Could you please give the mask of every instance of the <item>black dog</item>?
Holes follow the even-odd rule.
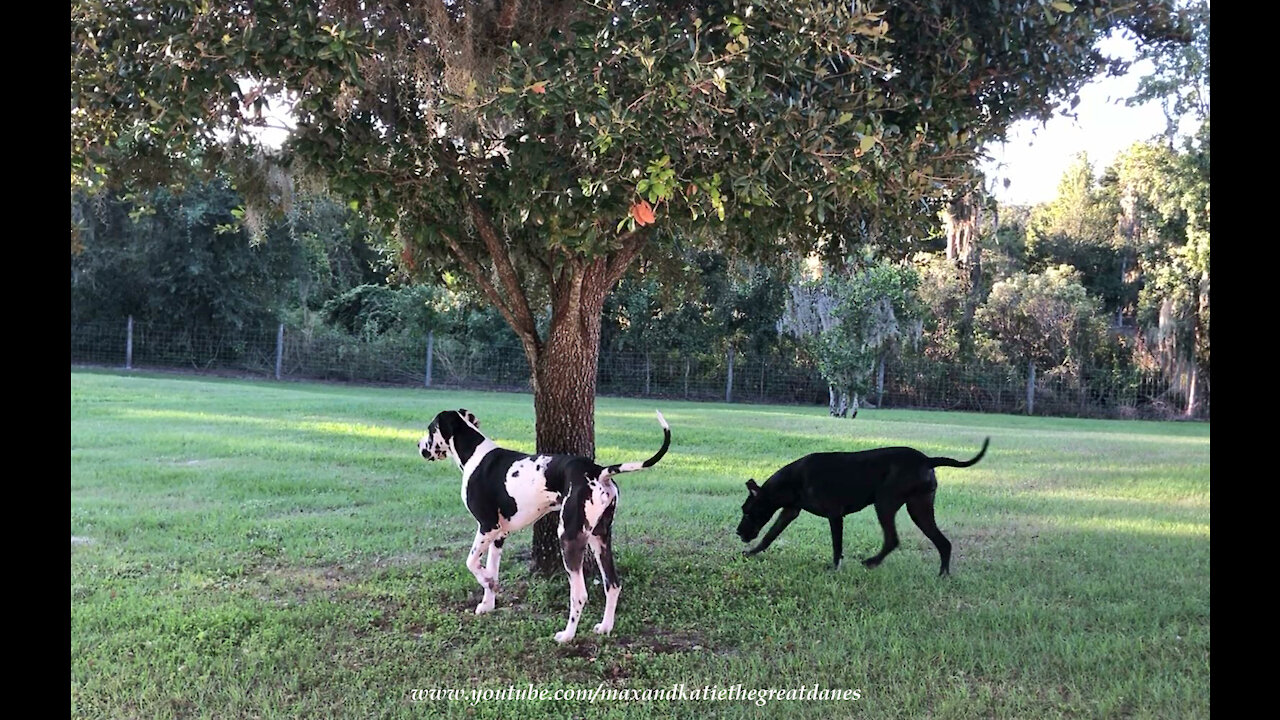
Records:
[[[884,535],[884,544],[879,553],[862,561],[866,567],[876,567],[899,545],[894,523],[896,512],[905,503],[911,518],[937,548],[941,557],[940,575],[949,573],[951,544],[938,528],[934,518],[934,502],[937,483],[934,467],[970,467],[985,455],[989,442],[987,437],[978,455],[964,462],[942,457],[929,457],[910,447],[894,447],[855,452],[814,453],[801,458],[778,470],[761,487],[752,479],[746,482],[750,494],[742,507],[743,518],[736,531],[743,542],[750,542],[780,507],[783,511],[759,544],[744,553],[751,556],[765,550],[802,510],[828,518],[831,530],[835,569],[839,568],[842,555],[843,517],[874,504]]]

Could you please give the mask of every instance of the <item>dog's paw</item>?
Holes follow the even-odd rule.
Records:
[[[494,601],[488,601],[486,602],[482,602],[476,606],[475,613],[478,615],[489,613],[494,609]]]
[[[596,634],[606,635],[611,632],[612,626],[602,622],[595,625],[593,629]]]
[[[874,557],[863,559],[862,563],[866,568],[871,569],[876,568],[881,562],[881,560]]]
[[[759,549],[755,548],[750,548],[743,551],[742,554],[745,557],[750,557],[759,553]]]
[[[562,644],[567,642],[573,639],[576,633],[567,630],[556,633],[554,636],[555,642]]]

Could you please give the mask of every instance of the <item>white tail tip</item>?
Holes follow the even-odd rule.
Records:
[[[660,411],[655,411],[661,425],[665,429],[669,429],[669,425]]]

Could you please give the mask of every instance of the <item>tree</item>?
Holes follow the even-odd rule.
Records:
[[[1158,143],[1138,143],[1116,161],[1117,181],[1126,199],[1125,227],[1137,249],[1142,281],[1137,313],[1144,343],[1153,349],[1156,362],[1168,373],[1179,377],[1189,365],[1186,414],[1193,417],[1197,412],[1199,385],[1210,377],[1210,163],[1209,123],[1205,120],[1196,136],[1188,141],[1181,153]]]
[[[1210,118],[1210,4],[1208,0],[1183,1],[1178,3],[1171,26],[1177,28],[1181,37],[1175,42],[1155,42],[1146,44],[1140,49],[1138,60],[1150,61],[1153,66],[1152,72],[1142,78],[1134,95],[1127,102],[1129,106],[1142,104],[1154,100],[1160,100],[1167,122],[1166,137],[1171,146],[1183,118],[1190,118],[1200,124]]]
[[[836,258],[871,225],[905,240],[920,235],[940,200],[968,178],[980,148],[1024,115],[1047,117],[1087,79],[1109,66],[1092,42],[1120,24],[1145,36],[1163,33],[1164,3],[1021,1],[901,4],[878,10],[868,2],[751,3],[744,0],[433,0],[411,4],[377,1],[76,0],[72,7],[72,173],[80,185],[163,180],[192,167],[229,166],[245,177],[239,184],[285,201],[279,168],[296,181],[316,178],[384,224],[404,245],[404,265],[423,278],[454,270],[468,275],[518,335],[531,371],[539,451],[594,454],[594,393],[603,300],[643,249],[661,256],[677,236],[772,259],[818,244]],[[294,127],[280,157],[263,154],[249,129],[270,121],[273,97],[288,103]],[[535,561],[556,564],[550,520],[535,533]]]
[[[71,308],[73,322],[120,321],[131,315],[141,322],[156,320],[226,333],[256,330],[279,321],[286,313],[319,308],[328,298],[355,284],[377,281],[380,261],[365,227],[343,207],[321,200],[300,201],[291,217],[268,228],[269,241],[252,246],[235,221],[242,199],[222,180],[192,185],[180,196],[162,189],[137,197],[76,198],[73,205],[84,243],[71,257]]]
[[[922,309],[916,294],[919,278],[911,267],[886,261],[867,258],[842,268],[829,269],[819,277],[792,285],[785,313],[779,322],[779,330],[798,337],[816,360],[819,371],[829,385],[830,398],[829,411],[834,416],[856,415],[860,396],[870,393],[873,373],[882,380],[886,357],[904,337],[919,338]]]
[[[1048,369],[1087,358],[1090,351],[1099,344],[1105,331],[1097,300],[1089,296],[1076,269],[1066,265],[1059,265],[1038,273],[1018,273],[995,284],[986,302],[976,315],[978,325],[987,336],[998,356],[1024,364],[1027,369],[1027,415],[1034,414],[1034,387],[1037,368]]]

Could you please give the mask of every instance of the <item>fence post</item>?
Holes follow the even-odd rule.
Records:
[[[132,370],[133,336],[133,317],[130,315],[127,322],[126,347],[126,361],[125,370]]]
[[[728,351],[728,366],[726,387],[725,400],[726,403],[732,403],[733,374],[734,366],[734,348],[731,344]]]
[[[425,387],[431,387],[432,381],[434,335],[434,331],[429,331],[427,342],[427,352],[425,374]]]
[[[284,339],[284,325],[282,322],[278,327],[275,369],[275,379],[280,381],[282,370],[283,345]]]

